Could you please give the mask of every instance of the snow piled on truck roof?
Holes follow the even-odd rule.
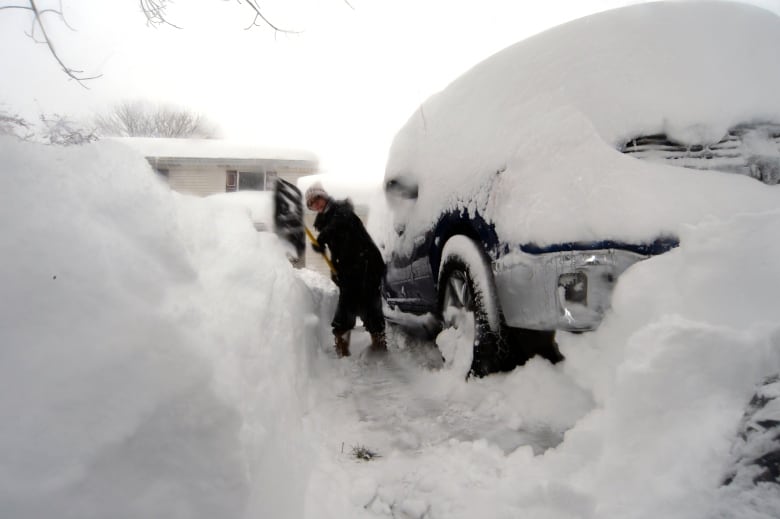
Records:
[[[715,143],[735,124],[759,121],[780,122],[780,69],[777,65],[777,50],[780,46],[780,17],[758,8],[725,2],[674,2],[631,6],[575,20],[509,47],[477,65],[419,107],[393,141],[385,178],[410,177],[419,181],[419,198],[410,212],[403,215],[409,236],[433,224],[442,207],[464,207],[488,217],[505,239],[542,244],[595,239],[646,241],[665,233],[679,234],[681,225],[697,222],[710,215],[724,216],[778,205],[778,190],[737,174],[695,171],[644,162],[621,154],[617,148],[631,138],[662,132],[682,143]]]

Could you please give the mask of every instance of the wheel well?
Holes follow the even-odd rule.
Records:
[[[490,262],[489,250],[495,247],[498,242],[493,224],[487,224],[483,218],[478,215],[471,217],[464,211],[460,213],[449,213],[442,216],[434,229],[434,237],[430,254],[431,270],[434,280],[438,280],[441,267],[442,252],[448,240],[457,235],[464,235],[476,243],[481,251],[486,262]]]

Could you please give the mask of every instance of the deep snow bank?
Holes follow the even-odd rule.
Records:
[[[775,484],[743,484],[740,488],[721,486],[732,467],[739,423],[754,390],[767,376],[780,372],[780,330],[776,323],[776,292],[780,246],[771,238],[780,222],[779,211],[764,211],[687,227],[678,250],[632,267],[620,281],[611,310],[599,331],[578,337],[569,335],[561,337],[570,375],[592,390],[599,409],[568,433],[556,457],[578,454],[586,460],[579,468],[574,467],[572,480],[583,493],[597,496],[597,517],[648,517],[652,514],[669,518],[708,517],[774,517],[780,510],[780,495]]]
[[[0,316],[0,417],[0,515],[4,517],[242,517],[245,513],[279,517],[300,515],[294,496],[302,494],[305,466],[296,419],[302,415],[307,350],[311,345],[311,327],[297,326],[296,312],[308,312],[312,303],[306,287],[297,279],[274,235],[256,232],[243,211],[221,211],[196,199],[178,197],[156,178],[142,157],[117,144],[103,142],[80,148],[59,149],[0,138],[1,172],[7,186],[0,193],[0,250],[2,254]]]

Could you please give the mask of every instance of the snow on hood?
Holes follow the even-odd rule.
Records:
[[[422,104],[396,136],[389,155],[385,181],[402,176],[419,180],[419,199],[409,211],[400,212],[410,236],[431,226],[443,207],[465,207],[492,220],[503,239],[542,244],[593,239],[647,241],[665,233],[678,234],[682,224],[696,222],[710,215],[725,215],[778,206],[780,191],[738,175],[649,164],[621,154],[616,148],[633,137],[662,132],[683,143],[716,143],[732,125],[753,121],[780,121],[780,67],[776,67],[780,36],[780,18],[770,12],[740,4],[720,2],[674,2],[631,6],[578,19],[511,46],[482,62]]]

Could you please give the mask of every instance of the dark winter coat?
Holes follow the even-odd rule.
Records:
[[[339,279],[339,285],[350,282],[350,278],[367,276],[380,280],[385,268],[381,254],[355,212],[349,200],[337,201],[331,200],[325,210],[316,216],[314,224],[315,229],[319,231],[317,241],[321,247],[327,247],[330,251],[332,261]]]
[[[352,205],[348,200],[342,201],[331,200],[323,211],[317,215],[313,226],[320,232],[317,238],[318,246],[330,249],[331,259],[336,271],[336,282],[340,288],[339,299],[335,315],[331,324],[335,333],[340,334],[354,328],[357,315],[362,319],[366,329],[373,334],[383,332],[385,327],[381,298],[381,284],[385,266],[381,254],[354,211]]]

